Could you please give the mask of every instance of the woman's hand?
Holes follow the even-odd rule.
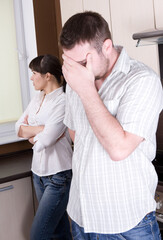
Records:
[[[34,137],[32,137],[28,139],[29,142],[34,145],[35,144],[34,139]]]
[[[26,115],[24,119],[23,123],[29,125],[28,122],[28,115]]]

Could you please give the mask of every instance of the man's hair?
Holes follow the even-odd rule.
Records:
[[[101,51],[102,46],[104,41],[107,39],[112,39],[108,24],[102,16],[98,13],[90,11],[84,11],[86,12],[78,13],[69,18],[63,27],[60,36],[60,43],[63,49],[64,48],[69,50],[71,49],[77,44],[88,42],[96,48],[98,52]]]

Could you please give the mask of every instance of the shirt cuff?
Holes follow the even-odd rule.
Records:
[[[36,151],[37,152],[39,152],[45,148],[43,144],[39,141],[37,140],[39,140],[38,136],[35,136],[34,139],[33,139],[35,143],[32,149]]]

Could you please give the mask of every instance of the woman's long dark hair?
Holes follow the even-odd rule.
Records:
[[[33,59],[29,64],[29,68],[33,71],[39,72],[40,74],[44,74],[49,73],[53,75],[56,79],[59,85],[63,86],[63,89],[65,93],[66,83],[66,82],[63,76],[62,71],[62,67],[60,62],[59,59],[55,56],[48,54],[44,55],[41,55]]]

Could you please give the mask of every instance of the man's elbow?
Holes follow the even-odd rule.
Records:
[[[113,155],[110,155],[111,160],[114,161],[121,161],[127,158],[128,157],[116,154],[111,154]]]
[[[124,149],[121,149],[117,147],[118,148],[110,149],[112,150],[108,149],[106,150],[108,153],[112,161],[120,161],[126,159],[131,153],[131,152]]]
[[[108,153],[110,157],[113,161],[120,161],[125,159],[129,157],[135,150],[144,139],[141,137],[137,137],[135,141],[121,141],[121,144],[120,142],[114,145],[108,147],[108,145],[105,147],[107,148],[105,148]]]

